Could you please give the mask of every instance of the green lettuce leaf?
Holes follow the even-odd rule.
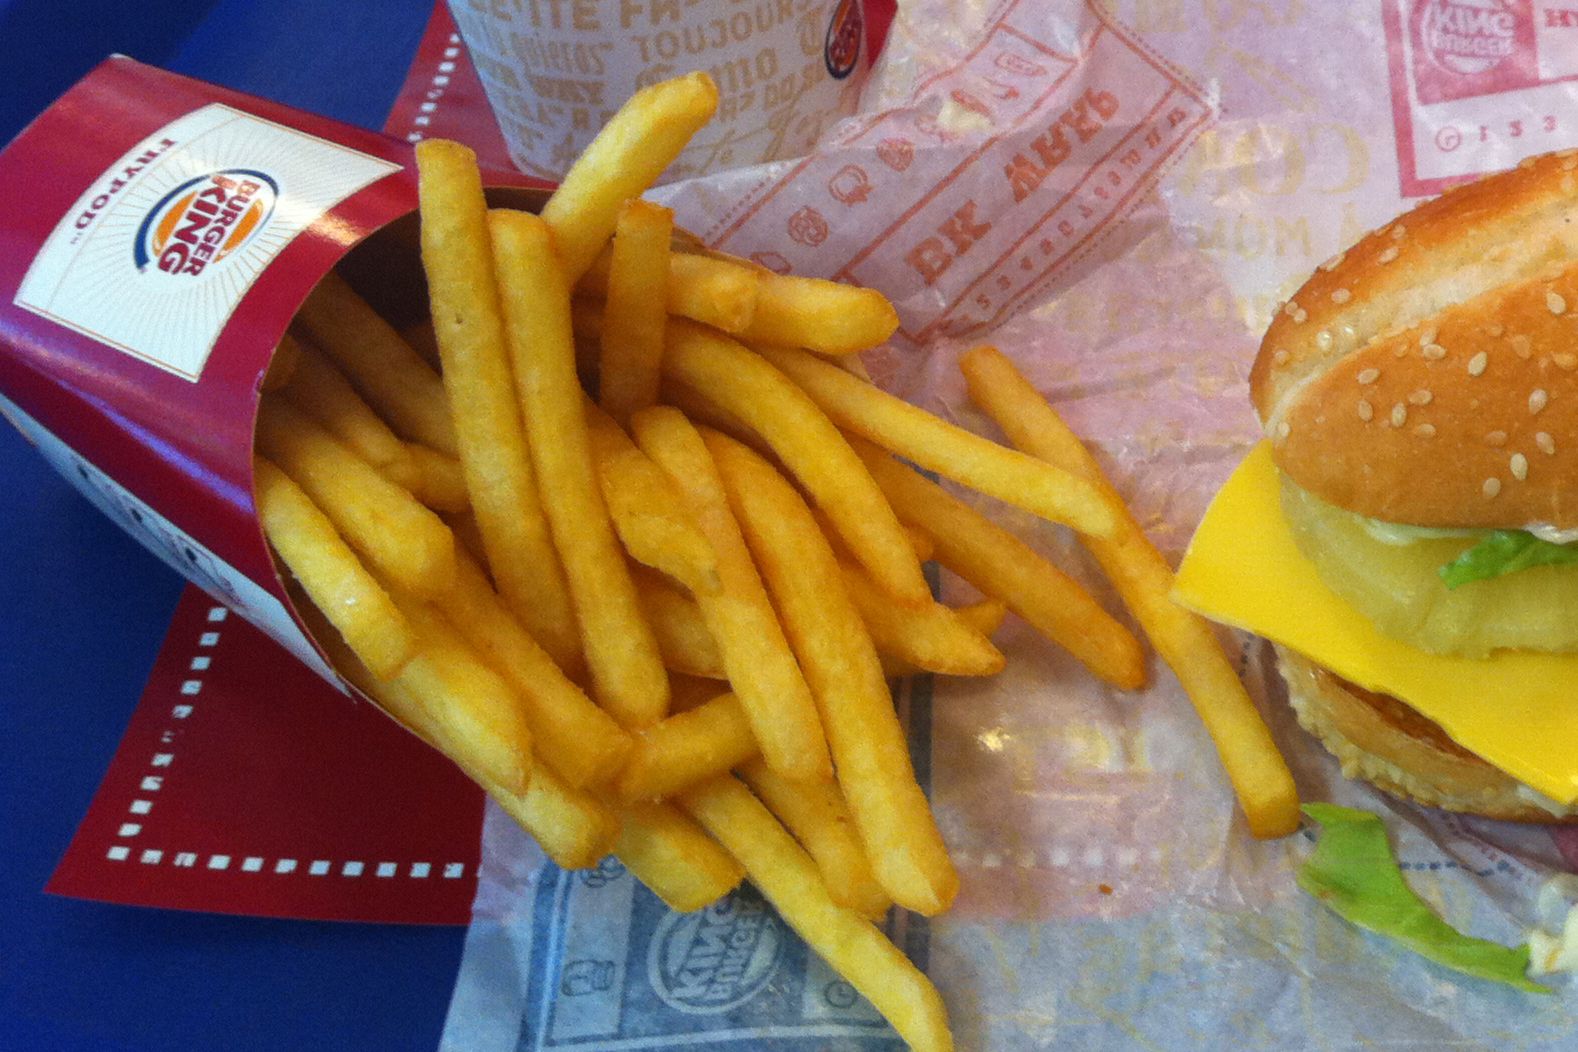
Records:
[[[1578,564],[1578,544],[1558,544],[1543,540],[1526,531],[1512,530],[1497,530],[1489,533],[1480,541],[1438,571],[1449,590],[1470,582],[1494,578],[1536,566]]]
[[[1530,954],[1527,944],[1511,948],[1460,933],[1441,919],[1408,887],[1392,853],[1380,818],[1368,812],[1330,804],[1310,803],[1301,809],[1322,827],[1315,851],[1297,872],[1298,885],[1348,922],[1396,941],[1432,961],[1465,974],[1502,983],[1529,992],[1551,993],[1551,989],[1526,978]]]

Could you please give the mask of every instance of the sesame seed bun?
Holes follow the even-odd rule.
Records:
[[[1578,151],[1527,160],[1520,168],[1454,189],[1380,229],[1316,271],[1272,321],[1251,374],[1251,394],[1281,469],[1306,489],[1335,505],[1374,518],[1417,526],[1479,528],[1578,527],[1578,332]]]
[[[1559,816],[1535,804],[1521,783],[1454,743],[1441,728],[1399,700],[1359,688],[1285,648],[1276,646],[1280,672],[1288,688],[1289,700],[1302,726],[1339,759],[1345,776],[1365,780],[1388,793],[1434,807],[1498,819],[1531,823],[1578,822],[1578,815]]]

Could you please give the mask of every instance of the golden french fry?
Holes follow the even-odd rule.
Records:
[[[402,472],[411,467],[407,446],[367,404],[341,372],[322,354],[287,335],[281,343],[296,348],[297,365],[283,393],[297,408],[316,421],[359,456],[384,473]]]
[[[635,198],[624,205],[618,214],[607,285],[599,369],[599,405],[623,427],[632,412],[656,404],[660,384],[664,329],[667,321],[666,301],[673,213],[668,209]]]
[[[690,786],[719,775],[758,755],[758,747],[741,703],[733,693],[717,694],[719,684],[712,684],[713,698],[690,710],[670,716],[640,734],[626,764],[614,785],[615,798],[627,803],[665,799]]]
[[[435,370],[442,368],[434,325],[430,317],[402,329],[401,336],[414,351]]]
[[[676,409],[660,407],[638,412],[631,420],[638,444],[674,481],[716,554],[721,590],[696,596],[719,649],[733,689],[742,704],[768,765],[798,780],[824,780],[831,777],[830,760],[814,702],[734,518],[717,469],[699,433]]]
[[[1091,483],[1067,471],[995,443],[949,423],[803,351],[763,347],[758,352],[801,387],[838,426],[902,456],[920,466],[1051,521],[1063,523],[1091,536],[1112,536],[1118,520]]]
[[[549,228],[539,216],[497,209],[488,216],[516,388],[528,437],[528,446],[554,543],[563,563],[596,699],[625,727],[642,727],[660,720],[668,708],[668,683],[657,642],[644,617],[597,481],[588,438],[584,399],[575,370],[569,291],[553,248]]]
[[[370,404],[403,436],[453,455],[457,449],[457,440],[442,382],[434,371],[337,273],[328,274],[304,303],[296,319],[313,343],[335,361]]]
[[[1099,488],[1121,518],[1118,534],[1111,540],[1086,539],[1085,543],[1167,664],[1174,670],[1211,735],[1254,835],[1275,838],[1292,832],[1299,824],[1298,794],[1293,779],[1269,731],[1206,621],[1170,601],[1174,572],[1121,501],[1090,452],[1011,362],[993,347],[979,347],[965,355],[961,363],[972,400],[993,418],[1018,448],[1085,477]]]
[[[819,708],[841,788],[879,881],[896,903],[931,917],[948,908],[957,892],[959,880],[924,793],[916,781],[906,742],[874,646],[854,603],[849,598],[836,560],[799,493],[768,463],[742,444],[710,431],[704,436],[728,491],[729,500],[764,576]]]
[[[834,784],[809,785],[790,781],[770,770],[757,758],[740,765],[737,773],[813,858],[834,901],[872,920],[883,918],[893,901],[874,877],[871,865],[841,794]]]
[[[298,341],[288,333],[282,339],[266,369],[259,389],[264,393],[268,393],[279,390],[287,386],[293,378],[298,364],[302,348]]]
[[[731,891],[744,877],[744,868],[686,813],[668,804],[648,803],[621,809],[621,831],[614,852],[627,869],[673,911],[690,912],[711,904]]]
[[[463,145],[428,139],[417,146],[423,263],[427,274],[437,341],[443,361],[443,384],[452,403],[461,464],[492,577],[512,611],[562,668],[573,671],[580,663],[579,632],[561,566],[540,501],[514,388],[497,291],[480,174],[473,153]]]
[[[290,403],[271,397],[260,405],[257,430],[257,448],[306,491],[351,546],[367,558],[377,572],[423,597],[442,593],[454,573],[455,545],[453,535],[439,518],[398,485],[389,481]]]
[[[670,255],[666,291],[666,307],[669,314],[685,317],[729,333],[741,333],[749,324],[754,314],[760,275],[758,270],[740,261],[676,251]],[[576,287],[577,295],[604,298],[607,293],[612,254],[606,247]]]
[[[749,343],[802,348],[825,354],[846,355],[876,347],[885,342],[897,328],[900,320],[891,303],[878,291],[821,279],[767,273],[761,275],[753,318],[741,337]]]
[[[590,869],[612,850],[619,832],[619,819],[613,810],[584,791],[570,788],[537,758],[533,765],[529,785],[524,793],[510,790],[490,778],[478,765],[477,760],[447,738],[440,725],[401,682],[376,680],[337,636],[317,623],[322,616],[309,606],[302,611],[315,638],[322,643],[334,667],[381,708],[431,746],[445,754],[536,839],[547,855],[563,869]]]
[[[453,513],[467,511],[471,506],[463,469],[459,460],[419,444],[411,444],[407,447],[413,469],[414,484],[412,491],[422,503],[438,511]]]
[[[574,789],[604,783],[623,767],[633,745],[631,738],[573,682],[568,679],[507,609],[470,555],[463,552],[458,555],[454,585],[435,603],[465,638],[512,687],[522,702],[541,757]]]
[[[457,630],[436,610],[420,600],[397,593],[392,597],[419,637],[418,651],[394,680],[422,707],[438,734],[440,747],[449,755],[466,756],[484,777],[511,792],[525,792],[533,776],[532,740],[523,705],[505,681],[469,646]]]
[[[684,320],[670,322],[664,360],[665,374],[720,406],[760,435],[836,526],[840,535],[881,585],[901,601],[921,603],[930,599],[930,590],[892,511],[841,435],[809,397],[767,361],[728,337]]]
[[[875,447],[856,439],[853,443],[896,510],[906,520],[921,526],[936,541],[937,559],[986,595],[1001,599],[1040,633],[1068,650],[1098,677],[1123,689],[1138,689],[1145,681],[1144,652],[1133,634],[1112,618],[1081,587],[1010,532]]]
[[[975,629],[953,609],[935,602],[922,606],[902,606],[894,604],[858,567],[841,563],[844,584],[878,650],[914,668],[939,674],[959,676],[991,676],[1003,670],[1006,658],[986,637]]]
[[[1007,605],[1000,600],[989,598],[952,609],[958,619],[989,640],[1002,624],[1007,612]],[[890,651],[886,650],[878,642],[878,651],[885,677],[890,680],[926,671]],[[872,639],[877,642],[875,634]]]
[[[361,563],[310,498],[275,465],[260,457],[254,459],[254,486],[259,519],[267,539],[311,599],[362,662],[379,678],[387,679],[397,674],[413,656],[417,647],[416,636],[388,594]]]
[[[462,550],[476,561],[486,573],[486,550],[475,517],[469,510],[463,512],[442,514],[441,518],[449,525],[456,538],[458,545],[457,552]]]
[[[733,777],[720,778],[685,792],[680,803],[731,854],[744,865],[748,877],[790,927],[838,973],[868,999],[915,1052],[951,1052],[953,1044],[942,999],[927,978],[868,919],[834,901],[812,859],[754,795]]]
[[[672,672],[710,680],[727,680],[723,657],[700,605],[691,597],[659,575],[635,569],[632,574],[635,581],[644,613],[655,634],[665,666]]]
[[[678,580],[693,592],[715,591],[719,586],[715,553],[684,505],[684,501],[669,477],[646,456],[613,418],[588,401],[585,411],[591,451],[602,493],[617,534],[631,558]]]
[[[670,671],[671,713],[676,714],[688,712],[717,697],[728,686],[715,678],[705,678]]]
[[[718,89],[706,72],[694,72],[641,89],[624,103],[572,165],[541,212],[553,233],[555,248],[568,281],[573,285],[588,269],[614,231],[618,212],[627,200],[639,197],[682,151],[694,133],[708,121],[717,107]]]
[[[935,544],[925,532],[916,526],[900,521],[901,525],[918,562],[923,563],[931,561],[935,553]],[[820,508],[811,508],[819,527],[837,555],[842,560],[857,561],[853,553],[838,534],[836,529]]]

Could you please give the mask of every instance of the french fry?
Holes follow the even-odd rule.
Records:
[[[667,317],[666,304],[673,214],[669,209],[635,198],[624,205],[618,214],[607,285],[599,369],[599,405],[623,427],[632,412],[656,404],[660,384],[663,335]]]
[[[900,521],[901,525],[918,562],[924,563],[931,561],[935,553],[935,544],[925,532],[916,526]],[[835,552],[842,559],[856,561],[853,553],[838,534],[836,529],[820,508],[812,508],[812,512],[820,528]]]
[[[301,353],[301,345],[288,333],[281,341],[270,360],[263,377],[260,389],[264,394],[282,389],[290,383],[295,373]]]
[[[370,407],[340,371],[317,350],[306,347],[288,333],[280,345],[295,347],[297,364],[283,393],[297,408],[317,422],[364,460],[387,475],[412,467],[407,446]]]
[[[1213,739],[1253,833],[1256,837],[1279,837],[1294,831],[1299,823],[1297,788],[1274,740],[1209,626],[1199,617],[1170,601],[1174,572],[1121,501],[1090,452],[1005,356],[992,347],[979,347],[966,354],[960,363],[973,401],[993,418],[1017,448],[1081,475],[1097,486],[1120,515],[1120,529],[1112,540],[1085,539],[1085,543],[1155,647],[1159,655],[1174,670]]]
[[[356,656],[381,680],[398,674],[416,652],[416,636],[388,594],[361,563],[310,498],[275,465],[260,457],[254,459],[254,480],[257,509],[265,536],[293,575]]]
[[[758,754],[758,748],[741,703],[733,693],[721,693],[689,711],[672,715],[641,733],[614,787],[615,798],[626,803],[667,799],[690,786],[725,773]]]
[[[845,589],[837,561],[800,495],[769,463],[743,445],[714,431],[704,435],[751,551],[771,587],[773,599],[816,700],[835,763],[839,783],[879,881],[895,902],[929,917],[947,909],[958,890],[959,879],[911,765],[908,746],[871,639]]]
[[[442,368],[434,325],[430,317],[411,325],[400,331],[401,336],[412,349],[435,370]]]
[[[834,901],[874,921],[884,916],[893,902],[876,879],[842,796],[834,784],[810,785],[788,781],[767,768],[758,758],[740,765],[738,775],[813,858]]]
[[[657,642],[644,617],[595,475],[587,429],[584,399],[575,370],[569,291],[553,248],[550,231],[542,219],[524,212],[496,210],[488,215],[508,344],[532,461],[554,543],[563,563],[596,699],[625,727],[642,727],[660,720],[668,708],[668,683]]]
[[[710,325],[727,333],[739,333],[746,329],[754,315],[760,274],[757,269],[736,260],[676,251],[670,254],[665,301],[667,313]],[[577,296],[606,297],[612,254],[606,247],[577,285]]]
[[[511,793],[525,792],[533,776],[532,741],[523,706],[508,685],[474,652],[455,628],[436,610],[420,600],[396,593],[392,597],[419,637],[418,651],[394,680],[420,705],[439,736],[439,745],[447,754],[465,756],[485,778]]]
[[[856,911],[836,904],[812,859],[754,795],[733,777],[723,777],[685,792],[680,803],[731,854],[744,865],[747,875],[788,925],[839,974],[868,999],[915,1052],[951,1052],[953,1044],[942,999],[928,979],[878,929]]]
[[[486,570],[486,550],[475,517],[469,510],[464,512],[448,513],[441,516],[454,533],[458,545],[457,552],[462,550]]]
[[[438,511],[456,513],[469,510],[470,500],[462,467],[457,459],[419,444],[407,445],[410,466],[411,490],[422,503]]]
[[[730,509],[719,473],[699,433],[676,409],[660,407],[638,412],[631,420],[637,443],[674,481],[716,554],[721,590],[696,596],[718,647],[733,690],[741,703],[768,765],[798,780],[825,780],[831,777],[830,759],[813,699]]]
[[[643,611],[656,636],[664,664],[671,672],[712,680],[727,680],[723,657],[706,617],[697,601],[659,575],[635,569],[633,573]]]
[[[572,789],[604,783],[623,767],[633,745],[632,739],[575,684],[568,679],[510,613],[468,553],[458,555],[454,585],[435,603],[461,634],[511,686],[523,704],[541,756]]]
[[[988,596],[999,598],[1044,636],[1068,650],[1098,677],[1123,689],[1138,689],[1145,681],[1144,652],[1132,634],[1101,608],[1087,592],[1013,534],[875,447],[857,440],[854,445],[900,516],[922,527],[935,540],[938,560]]]
[[[591,451],[602,493],[617,534],[630,557],[679,581],[693,592],[715,591],[719,587],[716,554],[684,506],[684,501],[667,475],[646,456],[613,418],[588,401],[585,411]]]
[[[378,573],[423,597],[442,593],[455,569],[454,537],[439,518],[398,485],[389,481],[290,403],[272,397],[263,401],[258,415],[257,449],[301,486],[351,546],[366,558]]]
[[[803,351],[760,347],[761,355],[797,383],[837,425],[921,466],[1051,521],[1063,523],[1091,536],[1112,536],[1118,520],[1091,483],[1069,472],[995,443],[949,423]]]
[[[735,341],[690,322],[679,320],[670,322],[664,360],[664,374],[715,402],[760,435],[836,526],[841,537],[882,586],[901,601],[920,603],[930,599],[930,590],[894,514],[841,435],[809,397],[773,366]]]
[[[683,913],[697,910],[723,897],[744,879],[744,868],[686,813],[671,805],[652,802],[621,809],[621,832],[613,852],[628,870],[671,909]]]
[[[845,587],[879,652],[894,656],[910,667],[939,674],[959,676],[992,676],[1003,670],[1006,660],[1000,651],[955,610],[936,602],[921,606],[902,606],[895,604],[872,583],[859,568],[843,563],[841,567]]]
[[[618,211],[628,199],[638,198],[680,154],[694,133],[710,119],[718,103],[718,88],[705,72],[695,72],[640,89],[620,108],[576,160],[542,210],[542,217],[554,234],[554,244],[566,278],[572,286],[587,271],[615,229]]]
[[[721,683],[715,678],[704,678],[670,671],[671,713],[678,714],[691,711],[718,696],[726,687],[727,683]]]
[[[422,257],[428,280],[436,337],[443,362],[443,384],[452,405],[462,467],[493,580],[513,612],[562,668],[573,672],[580,664],[579,633],[560,562],[541,506],[512,379],[494,273],[480,174],[470,149],[441,139],[418,143]]]
[[[442,381],[434,371],[339,275],[330,272],[307,299],[295,319],[315,345],[336,362],[366,399],[402,436],[454,455],[457,450],[457,439]]]
[[[533,768],[529,786],[524,793],[508,790],[481,772],[472,757],[456,750],[454,743],[446,741],[438,725],[416,698],[397,681],[377,681],[334,634],[323,630],[320,613],[309,606],[301,611],[315,639],[324,645],[334,667],[381,708],[431,746],[446,755],[499,804],[522,828],[532,835],[554,863],[565,869],[590,869],[613,849],[621,825],[615,811],[585,792],[569,788],[538,759]]]
[[[958,619],[988,639],[999,629],[1007,613],[1007,605],[1000,600],[988,598],[952,609]],[[893,653],[886,650],[878,643],[878,651],[885,677],[890,680],[926,671]],[[877,641],[874,633],[873,642]]]
[[[900,320],[891,303],[878,291],[820,279],[770,273],[762,274],[753,317],[741,338],[748,343],[803,348],[825,354],[848,355],[884,344],[897,328]]]

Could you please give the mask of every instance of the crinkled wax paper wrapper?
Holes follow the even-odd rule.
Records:
[[[1058,0],[982,4],[918,0],[903,9],[857,116],[839,124],[811,157],[675,185],[662,192],[686,227],[777,270],[852,279],[888,291],[904,318],[900,336],[866,360],[881,385],[974,431],[996,433],[967,403],[955,362],[965,347],[990,340],[1009,354],[1094,448],[1155,542],[1175,562],[1211,496],[1257,437],[1245,379],[1269,314],[1321,260],[1453,179],[1508,166],[1524,155],[1578,144],[1578,85],[1562,82],[1578,59],[1539,0],[1410,0],[1331,4],[1308,0],[1124,0],[1105,6]],[[1446,972],[1338,920],[1294,887],[1293,870],[1309,851],[1309,832],[1266,844],[1250,839],[1208,739],[1169,670],[1153,659],[1151,687],[1136,696],[1110,691],[1012,617],[999,636],[1009,668],[992,680],[918,680],[901,692],[940,819],[964,878],[957,907],[941,919],[894,918],[890,929],[943,991],[960,1048],[1288,1049],[1396,1044],[1505,1050],[1578,1047],[1568,987],[1538,998]],[[450,1049],[893,1048],[898,1039],[747,890],[698,915],[672,916],[615,864],[574,876],[545,867],[526,840],[495,814],[489,818],[479,898],[444,1042]],[[1291,720],[1264,645],[1231,637],[1305,796],[1382,810],[1411,884],[1457,927],[1511,944],[1536,920],[1535,892],[1564,862],[1552,831],[1469,820],[1395,803],[1341,778],[1333,763]],[[1120,605],[1066,531],[993,503],[989,512],[1081,578],[1115,611]],[[969,599],[966,585],[943,579],[945,600]]]

